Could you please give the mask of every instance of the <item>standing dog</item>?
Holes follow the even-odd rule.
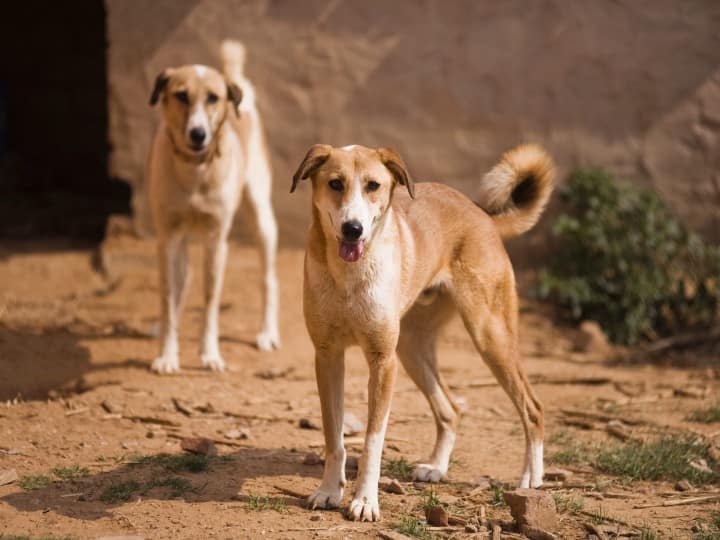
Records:
[[[264,277],[264,320],[261,333],[257,337],[257,347],[265,351],[279,346],[278,317],[278,288],[275,270],[277,228],[270,201],[271,175],[261,122],[254,100],[254,90],[243,74],[244,48],[237,42],[225,41],[222,46],[223,74],[207,66],[191,65],[166,69],[157,77],[150,104],[162,101],[163,118],[153,142],[149,162],[150,201],[158,244],[161,309],[161,354],[152,364],[152,370],[162,373],[179,371],[178,344],[178,324],[189,281],[187,246],[189,237],[197,235],[203,239],[205,246],[205,321],[200,353],[203,366],[215,370],[224,370],[225,363],[220,353],[218,339],[218,314],[228,247],[227,238],[245,186],[256,217]]]
[[[369,366],[367,431],[354,495],[347,512],[353,520],[379,520],[378,489],[381,458],[398,358],[429,402],[438,428],[435,446],[427,463],[417,465],[413,476],[420,481],[437,482],[446,475],[460,413],[439,373],[436,361],[436,339],[441,328],[457,309],[476,347],[519,412],[526,438],[525,464],[520,486],[540,486],[543,478],[543,408],[530,387],[518,355],[518,303],[513,270],[501,240],[528,231],[539,218],[553,189],[553,161],[537,146],[521,146],[507,153],[482,181],[479,207],[455,190],[437,183],[414,184],[401,157],[392,150],[350,146],[339,148],[318,144],[310,149],[293,178],[291,193],[302,179],[312,179],[312,223],[309,234],[304,271],[304,310],[307,328],[316,350],[315,366],[324,426],[326,461],[321,485],[308,499],[312,507],[338,507],[345,487],[345,453],[343,438],[344,350],[355,343],[362,348]]]

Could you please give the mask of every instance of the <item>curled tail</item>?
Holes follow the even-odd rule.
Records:
[[[239,41],[227,39],[222,41],[220,50],[222,59],[223,71],[227,78],[234,83],[240,85],[244,78],[244,70],[246,55],[246,51],[244,45]]]
[[[531,144],[525,144],[506,152],[499,163],[494,166],[483,178],[475,202],[492,217],[502,237],[509,238],[522,234],[532,228],[540,217],[554,188],[555,165],[552,159],[541,147]]]

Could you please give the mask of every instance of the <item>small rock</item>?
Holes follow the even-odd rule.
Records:
[[[343,434],[346,436],[351,436],[364,431],[365,427],[363,422],[359,419],[351,412],[345,412],[343,418]]]
[[[541,490],[520,488],[516,490],[504,492],[504,499],[510,508],[511,513],[521,530],[525,528],[543,531],[551,531],[557,528],[557,515],[556,506],[553,498],[550,493]]]
[[[471,491],[470,495],[475,495],[483,491],[490,489],[492,486],[492,478],[485,476],[480,476],[482,477],[475,478],[472,482],[476,487]]]
[[[240,429],[232,429],[226,432],[224,435],[227,439],[239,440],[242,439],[248,439],[250,436],[250,431],[245,428]]]
[[[559,468],[548,468],[544,474],[544,478],[549,481],[559,481],[563,482],[568,480],[573,474],[572,472]]]
[[[0,470],[0,486],[10,484],[18,480],[18,475],[16,469],[9,469],[7,470]]]
[[[320,428],[319,426],[309,419],[305,418],[301,418],[299,422],[299,427],[302,429],[319,430]]]
[[[680,479],[675,485],[675,489],[678,491],[689,491],[695,488],[693,486],[688,480],[684,479]]]
[[[377,533],[379,538],[383,540],[409,540],[411,537],[392,530],[382,530]]]
[[[212,457],[217,455],[217,450],[212,440],[201,437],[189,438],[182,439],[180,445],[182,449],[188,452]]]
[[[708,465],[707,461],[702,458],[696,458],[689,462],[690,467],[694,468],[694,469],[704,473],[712,474],[712,469]]]
[[[621,421],[616,419],[612,419],[607,423],[606,427],[606,431],[610,434],[614,436],[623,441],[625,441],[632,438],[631,428]]]
[[[323,463],[324,461],[319,455],[314,452],[308,452],[305,456],[303,460],[303,465],[318,465]]]
[[[146,438],[147,438],[151,439],[155,437],[155,433],[151,430],[148,430],[146,433]]]
[[[295,368],[291,367],[282,368],[276,367],[260,371],[254,374],[257,377],[266,380],[271,380],[284,377],[293,372]]]
[[[557,539],[556,535],[544,530],[525,526],[521,528],[521,532],[530,540],[555,540]]]
[[[445,493],[441,493],[436,495],[441,503],[445,506],[451,506],[457,503],[459,499],[455,496],[450,494]]]
[[[359,461],[358,457],[354,456],[347,456],[346,461],[346,470],[349,471],[357,471],[359,467]]]
[[[402,485],[398,481],[397,479],[393,479],[386,483],[381,485],[384,491],[390,493],[402,495],[406,493],[406,492]]]
[[[606,336],[598,323],[587,319],[580,324],[579,333],[575,340],[574,346],[576,351],[587,353],[606,353],[611,349]]]
[[[309,519],[311,520],[309,521],[318,521],[322,520],[322,515],[320,514],[312,514]]]
[[[425,513],[428,525],[433,526],[437,526],[444,527],[448,526],[448,514],[446,510],[441,506],[432,506],[427,508]]]
[[[673,393],[677,396],[684,397],[697,398],[699,399],[704,398],[708,395],[709,391],[709,387],[705,386],[688,386],[690,387],[676,388]]]
[[[205,404],[195,405],[193,408],[198,411],[205,414],[210,414],[215,412],[215,409],[213,405],[209,402]]]
[[[103,400],[100,405],[107,413],[111,414],[115,414],[121,412],[122,408],[117,405],[113,402],[108,400]]]

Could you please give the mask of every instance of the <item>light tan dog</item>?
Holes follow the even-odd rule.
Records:
[[[314,507],[338,507],[346,481],[343,437],[344,351],[349,345],[360,345],[369,365],[367,432],[354,495],[347,512],[353,520],[379,520],[378,489],[382,452],[398,358],[428,400],[436,421],[437,437],[430,459],[416,467],[413,475],[419,481],[438,482],[446,475],[460,415],[437,369],[436,342],[439,331],[457,309],[475,345],[519,412],[526,438],[525,464],[520,487],[539,486],[543,478],[543,409],[529,385],[518,354],[518,303],[513,270],[501,239],[523,233],[536,223],[553,189],[553,163],[547,154],[536,146],[521,146],[507,153],[485,177],[480,186],[479,208],[462,194],[446,186],[433,183],[414,184],[401,157],[392,150],[351,146],[339,148],[319,144],[312,147],[294,175],[291,193],[302,179],[312,179],[312,223],[308,238],[304,275],[304,310],[307,328],[316,350],[316,372],[324,426],[326,461],[321,485],[309,498],[309,504]]]
[[[271,205],[271,175],[261,121],[255,104],[253,88],[243,75],[244,49],[238,42],[225,41],[222,46],[224,75],[207,66],[192,65],[166,69],[157,78],[150,103],[162,102],[163,118],[153,141],[148,172],[151,210],[158,242],[161,308],[160,334],[162,350],[151,366],[154,371],[167,373],[179,370],[178,326],[184,298],[189,284],[187,245],[189,237],[198,236],[205,242],[205,319],[200,351],[202,365],[214,370],[223,370],[226,366],[219,349],[218,314],[228,247],[227,238],[245,187],[256,217],[264,277],[264,318],[262,330],[256,339],[258,348],[268,350],[280,345],[278,329],[278,289],[275,271],[277,228]]]

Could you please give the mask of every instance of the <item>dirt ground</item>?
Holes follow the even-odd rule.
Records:
[[[382,522],[369,524],[348,522],[339,511],[309,511],[299,495],[308,495],[320,481],[321,465],[304,465],[306,452],[322,453],[322,431],[298,427],[302,417],[320,426],[319,403],[315,385],[312,348],[304,327],[301,305],[302,250],[284,249],[279,254],[282,350],[260,354],[251,344],[260,322],[259,263],[253,248],[233,245],[228,264],[221,317],[222,351],[230,369],[222,375],[201,370],[197,350],[201,316],[199,249],[192,250],[196,276],[182,326],[182,374],[160,377],[147,371],[158,347],[152,333],[157,318],[156,277],[153,243],[119,235],[108,240],[101,249],[80,249],[64,244],[4,246],[0,253],[0,474],[14,468],[21,478],[0,487],[0,535],[97,537],[127,535],[149,538],[376,538],[408,516],[421,517],[428,486],[402,481],[406,494],[381,493]],[[606,421],[615,418],[641,422],[627,428],[633,436],[646,436],[654,430],[703,434],[709,440],[720,435],[718,425],[687,422],[687,414],[711,403],[720,384],[708,367],[680,367],[648,361],[640,354],[619,362],[605,355],[573,352],[573,330],[551,320],[545,307],[524,298],[521,311],[522,350],[531,379],[547,410],[547,456],[551,457],[579,441],[613,443]],[[460,322],[449,327],[439,349],[443,374],[465,411],[448,482],[435,489],[459,524],[428,531],[441,538],[488,537],[464,530],[484,510],[488,519],[503,523],[503,537],[513,538],[511,515],[482,477],[513,486],[519,478],[523,455],[523,439],[517,415],[474,350]],[[637,536],[646,528],[645,538],[693,538],[699,521],[720,508],[718,501],[663,507],[664,502],[715,494],[718,486],[706,486],[682,493],[675,490],[673,482],[632,482],[602,474],[589,465],[567,465],[572,477],[546,486],[561,500],[576,500],[575,509],[561,512],[557,538],[588,538],[586,524],[595,524],[606,537]],[[427,405],[405,373],[399,374],[384,456],[389,466],[426,458],[434,437],[434,424]],[[204,471],[173,470],[158,454],[180,455],[179,438],[192,435],[215,438],[218,454]],[[346,409],[365,419],[367,369],[358,350],[349,352],[346,379]],[[348,437],[349,456],[359,456],[361,437]],[[572,415],[572,410],[598,414],[595,418]]]

